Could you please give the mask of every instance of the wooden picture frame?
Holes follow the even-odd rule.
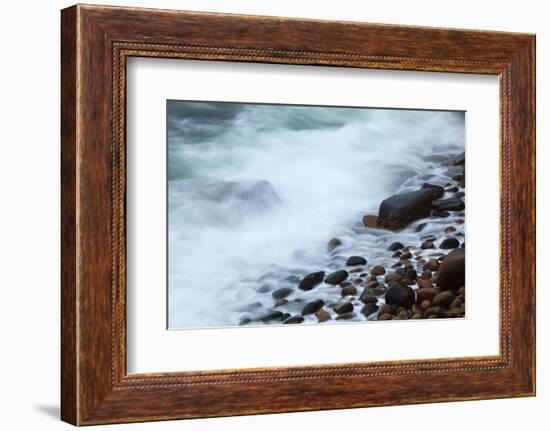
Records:
[[[82,425],[406,404],[535,395],[535,35],[524,34],[384,25],[159,10],[77,5],[62,11],[61,43],[62,171],[62,232],[61,419],[75,425]],[[500,223],[500,352],[499,356],[258,369],[128,375],[126,371],[125,186],[125,64],[130,56],[310,65],[326,65],[359,68],[470,73],[499,75],[500,81],[501,218]]]

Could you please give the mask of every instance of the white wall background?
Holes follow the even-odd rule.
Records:
[[[47,1],[5,2],[2,6],[2,63],[0,67],[0,203],[0,326],[1,330],[0,365],[0,428],[10,430],[28,429],[55,430],[70,429],[69,425],[59,422],[59,229],[59,10],[72,3],[64,1]],[[95,429],[173,430],[218,430],[297,429],[312,428],[318,430],[350,428],[423,430],[442,428],[448,431],[488,427],[505,431],[532,427],[544,429],[550,416],[547,409],[550,402],[549,342],[550,322],[545,310],[550,304],[544,287],[550,280],[544,268],[546,258],[545,245],[550,239],[550,229],[544,220],[549,218],[550,195],[543,187],[550,184],[550,171],[544,168],[550,161],[550,152],[545,144],[549,135],[550,97],[550,30],[545,2],[535,0],[486,2],[463,0],[459,2],[411,1],[362,2],[350,0],[324,2],[307,0],[192,0],[170,1],[136,0],[111,2],[106,0],[100,3],[137,6],[389,23],[528,32],[537,33],[538,199],[538,349],[538,397],[532,398],[318,412],[99,427]]]

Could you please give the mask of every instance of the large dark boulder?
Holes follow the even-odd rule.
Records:
[[[432,191],[433,199],[438,199],[443,197],[445,190],[442,186],[426,183],[422,184],[422,189],[430,190]]]
[[[419,189],[421,190],[394,195],[382,201],[379,209],[378,222],[378,226],[392,230],[398,230],[403,228],[415,220],[426,217],[429,215],[433,199],[433,191],[429,189]]]
[[[385,300],[386,304],[400,306],[407,308],[410,308],[415,302],[415,293],[413,289],[409,286],[397,282],[393,282],[389,287],[386,293]]]
[[[461,248],[456,248],[444,257],[437,274],[437,285],[442,290],[454,290],[465,285],[465,250]]]
[[[325,276],[325,272],[321,271],[318,272],[310,273],[301,280],[298,287],[302,290],[306,291],[311,290],[318,285],[323,281]]]

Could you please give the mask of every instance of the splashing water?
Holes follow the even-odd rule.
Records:
[[[424,181],[443,185],[446,168],[440,163],[464,149],[464,112],[453,112],[196,102],[168,101],[168,118],[169,328],[180,328],[234,325],[249,307],[265,308],[265,292],[284,285],[296,285],[296,279],[310,272],[334,268],[352,254],[364,255],[368,260],[380,257],[390,241],[410,239],[414,232],[408,228],[397,234],[363,227],[360,220],[365,213],[377,214],[380,202],[394,193],[418,188]],[[333,255],[327,251],[327,242],[334,237],[340,238],[346,255]],[[303,299],[323,297],[318,293],[300,292]]]

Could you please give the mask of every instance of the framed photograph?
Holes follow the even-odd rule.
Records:
[[[62,52],[62,329],[62,419],[75,425],[84,425],[527,396],[535,395],[535,35],[524,34],[82,5],[62,10],[61,44]]]

